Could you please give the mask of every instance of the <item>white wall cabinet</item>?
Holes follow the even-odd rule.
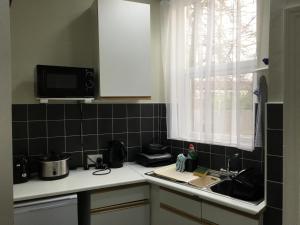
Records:
[[[150,216],[149,193],[149,184],[137,184],[135,185],[130,185],[113,188],[104,189],[97,191],[91,193],[90,198],[90,209],[91,225],[150,225]]]
[[[123,0],[97,0],[93,6],[97,22],[98,40],[98,60],[97,64],[98,68],[99,78],[100,97],[151,97],[152,83],[150,61],[150,43],[151,39],[150,34],[150,4]]]
[[[254,216],[239,212],[238,211],[208,203],[206,201],[202,201],[200,198],[181,193],[154,185],[152,185],[151,190],[151,224],[154,225],[168,224],[179,225],[245,225],[260,225],[262,224],[260,215]]]

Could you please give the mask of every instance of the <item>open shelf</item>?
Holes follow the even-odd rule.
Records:
[[[79,101],[85,103],[91,103],[96,99],[92,98],[37,98],[37,99],[40,103],[44,103],[45,104],[49,103],[49,101]]]

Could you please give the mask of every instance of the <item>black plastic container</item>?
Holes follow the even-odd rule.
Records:
[[[185,164],[185,171],[190,172],[194,172],[192,171],[196,170],[197,166],[197,160],[195,159],[186,159]]]

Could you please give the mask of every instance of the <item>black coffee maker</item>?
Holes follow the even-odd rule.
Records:
[[[110,145],[108,153],[108,167],[111,168],[118,168],[123,167],[123,164],[127,154],[126,153],[125,145],[123,141],[115,140],[114,140],[110,142]]]
[[[28,159],[27,157],[22,155],[23,156],[14,156],[13,159],[13,183],[15,184],[24,183],[28,181],[29,177],[29,164]]]

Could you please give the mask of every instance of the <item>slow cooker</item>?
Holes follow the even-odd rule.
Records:
[[[40,158],[40,168],[39,175],[40,179],[45,180],[54,180],[64,178],[68,176],[69,174],[69,163],[68,163],[70,156],[69,154],[53,154],[52,152],[52,154],[44,156]]]

